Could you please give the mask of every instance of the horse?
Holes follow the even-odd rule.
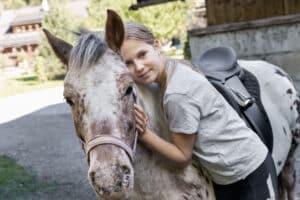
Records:
[[[171,199],[177,200],[182,199],[215,200],[212,183],[207,172],[203,169],[199,163],[193,160],[186,167],[177,167],[160,156],[145,147],[137,141],[137,135],[133,113],[133,104],[137,103],[143,107],[149,118],[148,126],[166,140],[170,139],[165,119],[160,106],[159,87],[155,83],[148,86],[135,83],[126,66],[120,56],[118,50],[124,39],[124,27],[123,22],[119,15],[109,9],[107,13],[105,42],[92,32],[84,32],[78,39],[77,44],[73,46],[44,29],[45,34],[52,48],[58,57],[68,67],[64,82],[64,97],[71,108],[77,136],[80,140],[88,162],[88,179],[99,199],[132,199],[136,200],[143,199],[147,200],[158,199],[164,200]],[[300,127],[299,112],[299,99],[295,88],[285,72],[278,67],[263,61],[239,61],[241,66],[252,72],[257,78],[261,86],[262,101],[267,113],[276,113],[269,116],[274,135],[273,156],[278,174],[282,172],[279,179],[291,200],[293,199],[293,190],[295,182],[293,156],[297,145]]]

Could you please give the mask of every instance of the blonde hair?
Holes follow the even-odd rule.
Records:
[[[131,22],[125,22],[124,26],[125,30],[125,40],[130,39],[141,41],[142,41],[151,45],[153,45],[154,44],[156,39],[153,34],[145,25],[135,22],[129,21]]]

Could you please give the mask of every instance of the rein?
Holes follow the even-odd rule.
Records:
[[[89,165],[90,161],[90,157],[89,154],[91,150],[100,145],[108,144],[110,145],[114,145],[122,149],[126,152],[130,159],[133,164],[134,161],[138,137],[138,132],[135,126],[135,124],[133,130],[134,137],[133,146],[131,147],[125,143],[119,138],[114,136],[104,136],[98,135],[97,137],[93,138],[86,143],[80,138],[79,138],[86,156]],[[136,97],[135,92],[133,92],[134,102],[135,104],[137,101]]]

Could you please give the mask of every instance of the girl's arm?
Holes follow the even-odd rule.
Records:
[[[179,165],[184,166],[188,163],[191,158],[195,139],[195,134],[187,134],[171,132],[171,143],[161,138],[155,133],[146,127],[147,123],[147,117],[143,110],[139,105],[135,105],[135,114],[136,126],[140,134],[139,139],[149,148],[157,152],[166,158],[178,164]]]
[[[144,133],[140,138],[140,142],[141,141],[148,147],[153,150],[157,152],[171,161],[175,162],[179,165],[184,166],[188,163],[191,158],[195,138],[195,134],[193,134],[171,133],[171,139],[172,143],[169,142],[161,138],[155,133],[147,128]]]

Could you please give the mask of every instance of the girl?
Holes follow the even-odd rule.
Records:
[[[246,125],[234,110],[201,73],[195,71],[186,63],[164,57],[160,52],[160,43],[146,27],[134,22],[126,22],[125,27],[125,38],[120,49],[120,54],[128,67],[135,81],[145,84],[155,82],[160,85],[162,94],[162,106],[169,125],[169,129],[172,143],[159,137],[151,130],[147,128],[147,117],[141,106],[135,105],[135,117],[139,134],[139,139],[148,147],[181,166],[186,165],[193,155],[208,172],[214,183],[215,194],[218,200],[256,200],[277,199],[277,179],[273,161],[266,147],[255,133],[250,129]]]

